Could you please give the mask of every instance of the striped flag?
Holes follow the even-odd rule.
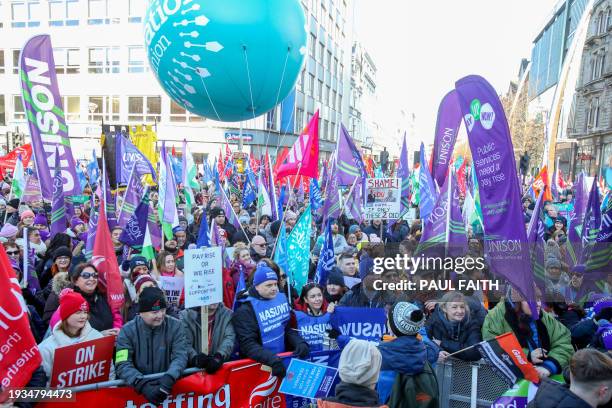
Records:
[[[58,149],[56,147],[55,162],[55,169],[53,181],[52,198],[52,207],[50,233],[51,237],[52,237],[58,233],[62,233],[66,232],[67,225],[63,186],[63,179],[61,174],[60,157]]]
[[[483,357],[509,386],[515,384],[518,380],[523,378],[535,383],[539,383],[539,376],[535,368],[528,360],[524,353],[522,348],[514,334],[509,332],[489,340],[481,342],[476,346]]]

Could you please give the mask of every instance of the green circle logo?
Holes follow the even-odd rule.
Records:
[[[481,104],[481,102],[477,99],[475,99],[471,102],[470,107],[470,111],[475,120],[476,121],[480,120]]]

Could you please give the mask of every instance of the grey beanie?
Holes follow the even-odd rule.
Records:
[[[549,257],[546,261],[545,267],[546,269],[551,268],[559,268],[559,270],[562,266],[561,263],[558,258],[554,257]]]
[[[343,350],[340,356],[338,367],[339,376],[342,381],[346,383],[367,386],[372,386],[378,382],[382,360],[381,354],[377,347],[374,343],[358,339],[352,339]]]

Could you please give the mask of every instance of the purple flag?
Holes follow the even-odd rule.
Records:
[[[581,233],[582,251],[580,255],[580,264],[584,265],[589,258],[597,237],[599,233],[601,224],[601,211],[599,194],[599,190],[597,182],[597,177],[595,177],[591,189],[587,206],[587,210],[585,215]]]
[[[176,206],[176,195],[177,189],[170,161],[170,159],[165,147],[165,142],[162,142],[162,147],[161,151],[162,157],[162,162],[160,170],[160,183],[165,184],[160,187],[160,193],[159,195],[160,201],[163,205],[162,223],[163,222],[170,224],[178,223],[178,219],[174,218],[178,216]]]
[[[336,149],[336,163],[338,184],[342,186],[351,186],[355,180],[361,178],[363,181],[368,176],[360,153],[343,124],[342,123]],[[362,182],[358,184],[365,183],[361,181]]]
[[[60,162],[61,158],[58,150],[56,147],[55,164],[55,172],[53,180],[51,224],[50,229],[50,233],[51,237],[55,236],[58,233],[65,233],[67,228],[66,212],[65,207],[63,185],[64,181],[62,176],[62,172]]]
[[[110,231],[117,225],[117,221],[116,210],[115,202],[112,197],[112,193],[107,173],[103,169],[105,184],[104,190],[103,192],[105,208],[105,212],[107,217],[107,221]],[[104,165],[104,169],[107,167]]]
[[[132,174],[128,182],[117,223],[122,227],[126,225],[128,221],[134,213],[141,200],[144,191],[144,187],[140,181],[140,176],[136,175],[136,171],[131,171]],[[136,167],[134,163],[132,167]]]
[[[461,110],[467,131],[478,183],[485,235],[485,250],[492,272],[507,279],[532,305],[535,310],[535,296],[525,228],[517,228],[524,224],[521,204],[521,192],[516,171],[513,148],[508,125],[503,108],[494,89],[483,77],[473,75],[463,78],[455,83]],[[537,311],[532,314],[537,317]]]
[[[451,89],[445,96],[440,104],[438,112],[435,136],[432,154],[432,166],[431,173],[438,186],[442,185],[447,177],[449,164],[451,160],[453,151],[460,125],[462,116],[456,91]]]
[[[152,175],[153,180],[156,181],[157,175],[151,163],[143,153],[139,151],[137,147],[129,140],[129,136],[119,133],[116,137],[116,151],[115,149],[116,158],[115,162],[116,168],[116,175],[118,184],[129,182],[130,174],[134,171],[139,177],[146,174]]]
[[[604,200],[604,205],[602,209],[600,230],[596,238],[594,246],[590,252],[588,260],[586,264],[586,268],[590,275],[605,279],[612,270],[612,192],[608,192],[607,200]]]
[[[446,180],[450,179],[451,185],[449,189],[449,204],[447,230],[447,256],[454,257],[465,256],[468,248],[468,241],[460,205],[460,192],[458,182],[454,173]]]
[[[449,187],[449,178],[447,178],[442,188],[440,193],[431,209],[430,214],[427,218],[424,217],[422,234],[416,252],[417,253],[432,257],[437,256],[444,257],[445,251],[445,244],[447,237],[448,209]]]
[[[40,185],[38,179],[34,175],[30,175],[27,179],[25,189],[22,197],[22,201],[27,203],[38,200],[42,200]]]
[[[570,212],[568,221],[567,242],[566,249],[567,247],[567,263],[571,265],[577,264],[579,259],[582,248],[580,228],[582,227],[587,207],[589,195],[589,191],[586,182],[585,175],[581,172],[578,176],[574,187],[575,189],[575,195],[573,208]]]
[[[360,224],[364,221],[365,217],[364,206],[364,201],[361,188],[360,189],[357,182],[353,187],[352,191],[349,197],[347,197],[346,209],[350,215],[352,219],[356,220]]]
[[[23,104],[28,121],[36,170],[44,199],[52,200],[55,186],[53,180],[55,172],[55,152],[59,151],[59,166],[62,178],[63,194],[68,195],[80,195],[81,191],[76,172],[76,165],[72,154],[61,97],[59,93],[50,35],[39,35],[31,38],[23,48],[20,58],[20,74],[22,89]]]
[[[149,208],[149,191],[147,187],[137,208],[128,221],[121,235],[119,240],[126,245],[131,247],[137,251],[141,250],[143,245],[147,227]]]
[[[222,188],[221,193],[221,201],[220,199],[221,208],[224,210],[226,219],[238,230],[242,229],[240,222],[237,215],[236,215],[230,202],[224,190]]]
[[[540,289],[544,290],[545,274],[545,255],[544,251],[546,227],[545,225],[543,211],[543,200],[544,194],[540,194],[536,202],[527,230],[527,236],[531,259],[533,267],[535,281]]]
[[[160,248],[162,240],[162,232],[158,216],[156,211],[151,210],[148,214],[148,226],[151,239],[151,243],[154,248]]]
[[[404,213],[406,211],[410,208],[410,175],[409,164],[408,151],[406,141],[406,134],[404,134],[402,148],[400,156],[399,165],[397,169],[397,177],[401,179],[402,186],[401,191],[401,206],[400,213]]]

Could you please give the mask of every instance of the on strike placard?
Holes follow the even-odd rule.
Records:
[[[53,367],[51,379],[51,388],[65,388],[106,381],[109,379],[115,340],[115,336],[106,336],[101,338],[72,345],[58,348],[55,350]]]
[[[222,302],[222,247],[211,247],[207,248],[189,249],[185,251],[184,257],[185,273],[185,307],[189,308],[208,305]]]

